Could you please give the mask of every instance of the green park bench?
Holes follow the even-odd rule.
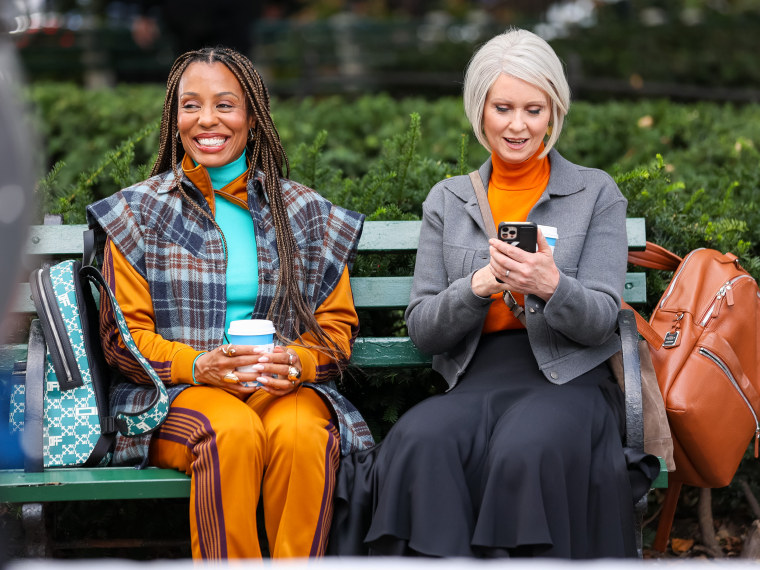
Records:
[[[51,556],[55,546],[48,537],[44,507],[49,503],[80,501],[117,501],[137,499],[168,499],[189,498],[191,480],[184,474],[170,469],[118,467],[78,468],[50,468],[36,474],[15,468],[0,470],[0,503],[20,504],[25,530],[26,555],[37,557]],[[360,336],[355,344],[351,361],[353,366],[366,371],[430,366],[431,358],[418,352],[408,337],[382,337]],[[37,225],[30,228],[27,245],[28,267],[34,267],[45,261],[81,256],[83,245],[82,235],[86,227],[82,225]],[[397,311],[399,316],[408,303],[412,276],[383,276],[379,277],[352,277],[351,282],[357,309],[369,311]],[[416,251],[420,228],[420,221],[366,221],[359,246],[359,255],[412,254]],[[643,422],[641,418],[641,395],[639,390],[626,390],[628,445],[643,446]],[[646,300],[646,273],[628,273],[623,299],[633,305],[642,305]],[[12,309],[13,316],[29,322],[36,316],[27,284],[22,284]],[[0,351],[0,371],[6,371],[6,379],[15,361],[25,361],[27,344],[6,344]],[[643,218],[627,219],[629,249],[645,249],[645,223]],[[667,487],[667,473],[663,468],[653,487]],[[637,507],[639,526],[646,503],[646,497]]]

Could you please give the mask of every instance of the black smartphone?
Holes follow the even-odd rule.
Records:
[[[498,238],[527,252],[535,253],[537,248],[537,227],[535,223],[531,222],[500,222],[498,228]]]

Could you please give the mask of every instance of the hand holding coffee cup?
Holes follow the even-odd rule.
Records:
[[[281,396],[294,391],[302,384],[301,376],[302,366],[298,353],[291,348],[280,346],[274,346],[273,351],[269,353],[261,353],[258,364],[254,365],[254,369],[258,370],[260,375],[256,379],[260,385],[260,389],[277,396]]]
[[[227,334],[230,344],[227,350],[235,350],[235,346],[252,346],[257,353],[271,353],[274,348],[274,337],[275,329],[272,321],[259,319],[231,321]],[[262,370],[254,364],[236,367],[235,372],[245,372],[258,373]],[[258,387],[262,384],[256,380],[252,382],[239,382],[240,385],[246,387]],[[237,375],[233,373],[228,378],[234,382],[233,377]]]
[[[249,319],[231,322],[226,336],[230,342],[199,358],[196,364],[196,375],[197,383],[210,384],[245,393],[261,389],[274,395],[280,396],[293,391],[300,385],[302,365],[297,352],[274,344],[275,327],[270,320]]]

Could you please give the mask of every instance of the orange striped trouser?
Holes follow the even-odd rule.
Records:
[[[192,555],[196,559],[261,558],[256,517],[256,510],[262,493],[266,533],[272,558],[319,556],[324,555],[332,514],[332,500],[340,449],[338,431],[327,407],[316,391],[303,387],[283,397],[275,397],[259,389],[246,402],[221,388],[194,386],[181,392],[172,403],[167,419],[151,440],[150,465],[177,469],[191,476],[190,518]]]

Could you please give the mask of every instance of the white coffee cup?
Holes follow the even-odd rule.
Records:
[[[551,249],[553,254],[555,247],[558,237],[558,231],[556,227],[541,225],[537,226],[540,228],[543,235]]]
[[[231,345],[248,345],[257,347],[266,352],[271,352],[274,347],[274,338],[275,328],[272,321],[263,319],[247,319],[231,321],[227,332],[227,336]],[[236,368],[236,370],[242,372],[254,372],[253,365],[247,365]],[[251,387],[261,385],[257,382],[240,382],[241,386]]]

